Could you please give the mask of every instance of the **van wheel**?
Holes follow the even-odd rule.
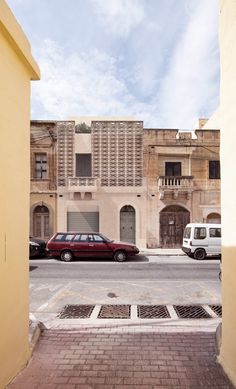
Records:
[[[194,254],[194,258],[197,260],[204,260],[206,256],[205,250],[201,248],[196,250],[195,250]]]
[[[60,254],[60,258],[62,261],[69,262],[73,259],[73,255],[71,251],[67,250],[65,250]]]

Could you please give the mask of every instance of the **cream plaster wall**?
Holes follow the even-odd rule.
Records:
[[[72,200],[68,194],[64,193],[63,197],[58,197],[58,231],[67,231],[67,212],[71,211],[84,212],[91,212],[95,211],[99,212],[99,230],[109,237],[116,240],[120,240],[120,209],[126,205],[134,206],[136,218],[136,243],[139,248],[146,248],[146,195],[144,192],[140,191],[137,198],[137,187],[135,193],[127,193],[127,188],[125,193],[110,190],[95,194],[95,199],[87,201],[86,200],[78,201]]]
[[[29,170],[30,166],[29,159],[30,88],[30,79],[39,79],[39,70],[31,55],[29,43],[4,0],[0,0],[0,44],[1,50],[0,73],[0,125],[1,137],[0,150],[1,182],[5,182],[0,191],[0,213],[1,217],[0,230],[0,300],[1,320],[0,343],[0,364],[1,368],[0,379],[0,388],[4,388],[7,384],[27,362],[30,355],[28,340],[28,325],[29,321],[28,302],[28,278],[29,266],[28,262],[29,252],[28,234],[29,230]]]
[[[83,153],[85,154],[90,153],[92,152],[91,145],[91,134],[79,133],[75,133],[75,150],[74,148],[75,153]]]
[[[222,182],[221,193],[222,197],[223,253],[222,260],[223,264],[222,297],[223,308],[222,327],[222,344],[219,359],[224,369],[236,386],[236,311],[234,302],[236,301],[236,285],[235,281],[236,273],[236,230],[235,226],[236,216],[236,198],[235,194],[236,184],[236,172],[235,168],[236,164],[236,133],[235,129],[236,119],[236,48],[235,44],[236,38],[236,0],[220,0],[220,51],[221,73],[220,110],[221,150],[221,170]]]

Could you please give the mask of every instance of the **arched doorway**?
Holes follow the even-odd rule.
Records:
[[[33,235],[36,237],[43,239],[48,239],[50,235],[49,226],[49,210],[46,206],[42,205],[37,205],[39,206],[36,206],[33,212]]]
[[[207,217],[206,222],[209,223],[213,223],[220,224],[221,222],[221,215],[217,213],[210,213]]]
[[[163,247],[180,247],[182,244],[183,234],[185,226],[190,222],[190,212],[181,206],[175,205],[165,207],[160,213],[160,245]]]
[[[135,210],[132,206],[128,205],[126,205],[121,208],[120,213],[120,240],[123,241],[131,243],[135,243]]]

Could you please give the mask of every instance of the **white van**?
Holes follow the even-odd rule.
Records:
[[[186,225],[184,232],[182,249],[188,256],[193,257],[198,260],[203,260],[208,255],[221,255],[221,224],[191,223]]]

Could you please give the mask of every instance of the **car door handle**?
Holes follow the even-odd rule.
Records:
[[[93,244],[89,244],[90,247],[93,247],[95,245]]]

